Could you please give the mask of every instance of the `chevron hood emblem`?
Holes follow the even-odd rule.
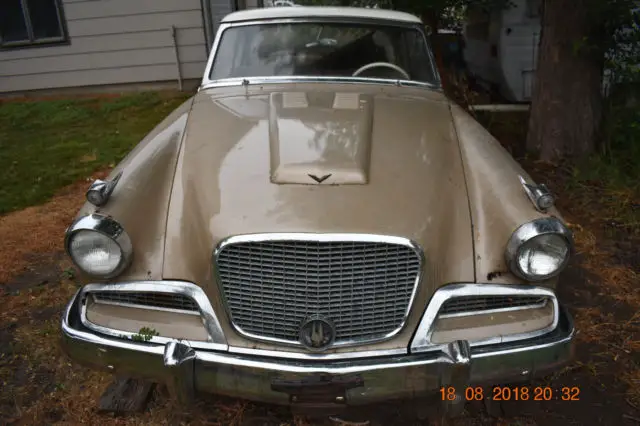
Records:
[[[315,175],[309,174],[308,175],[308,176],[318,183],[321,183],[327,179],[332,175],[330,174],[329,174],[319,177]]]

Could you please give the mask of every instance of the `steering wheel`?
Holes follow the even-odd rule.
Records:
[[[385,68],[389,68],[401,74],[405,79],[409,80],[411,79],[409,75],[405,70],[398,66],[394,64],[386,62],[373,62],[363,66],[359,68],[353,72],[352,76],[355,77],[368,70],[374,68],[382,67]]]

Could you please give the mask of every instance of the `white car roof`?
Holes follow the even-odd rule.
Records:
[[[245,10],[235,12],[228,15],[223,18],[222,23],[227,23],[256,20],[299,18],[360,18],[393,21],[407,23],[421,23],[421,20],[416,16],[403,12],[384,9],[360,8],[352,7],[300,6],[280,7],[270,7]]]

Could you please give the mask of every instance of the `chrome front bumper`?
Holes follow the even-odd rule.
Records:
[[[115,373],[139,377],[166,384],[180,401],[190,402],[196,392],[207,392],[279,404],[295,404],[309,400],[354,405],[371,403],[383,400],[413,398],[431,394],[443,386],[453,386],[459,392],[464,392],[465,386],[504,383],[530,379],[556,369],[571,359],[575,331],[570,315],[562,308],[557,328],[548,334],[528,340],[470,348],[467,341],[457,341],[440,350],[407,355],[345,360],[315,361],[268,358],[193,348],[177,341],[161,344],[138,342],[99,334],[84,327],[79,319],[77,294],[69,304],[62,317],[62,348],[74,360],[85,365]]]

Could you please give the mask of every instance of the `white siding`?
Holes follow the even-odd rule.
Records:
[[[0,92],[6,92],[67,87],[176,80],[177,74],[170,27],[175,26],[182,75],[183,79],[201,78],[206,62],[206,48],[200,0],[63,0],[63,11],[69,37],[69,44],[26,48],[0,50]],[[213,11],[222,16],[230,11],[230,2],[220,0],[221,11]]]
[[[469,70],[474,76],[479,78],[484,82],[499,84],[501,81],[501,72],[499,60],[497,56],[492,55],[492,47],[498,48],[501,26],[501,11],[494,11],[490,14],[486,14],[476,9],[469,12],[470,23],[468,21],[464,28],[465,42],[465,47],[463,53],[465,61]],[[482,24],[482,31],[475,32],[472,27],[477,25]]]
[[[527,0],[514,1],[514,7],[504,10],[502,14],[502,25],[500,39],[499,57],[504,81],[503,94],[515,101],[528,101],[531,97],[535,76],[540,29],[540,18],[527,15]]]

